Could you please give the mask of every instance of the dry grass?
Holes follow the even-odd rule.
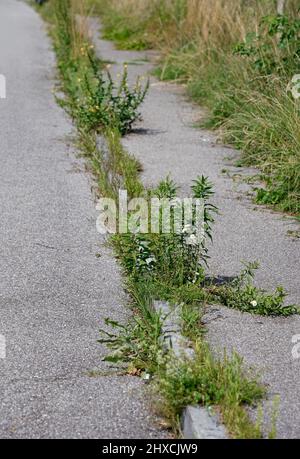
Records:
[[[259,19],[263,15],[275,10],[271,7],[275,2],[269,1],[262,2],[255,0],[251,0],[240,2],[235,0],[119,0],[98,0],[98,4],[104,9],[110,8],[118,15],[129,18],[131,22],[137,21],[144,24],[151,19],[147,25],[147,32],[158,32],[152,35],[153,45],[164,43],[173,47],[175,43],[185,40],[191,40],[211,46],[225,46],[244,38],[247,31],[257,27]],[[256,13],[252,14],[254,5]]]

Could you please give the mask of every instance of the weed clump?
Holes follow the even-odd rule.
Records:
[[[139,78],[133,88],[129,88],[127,66],[125,65],[119,86],[114,82],[107,68],[96,55],[94,49],[87,36],[84,26],[80,29],[78,25],[76,15],[73,9],[73,3],[69,0],[60,1],[54,0],[53,13],[53,20],[55,25],[53,34],[55,46],[58,58],[58,66],[62,76],[63,88],[67,97],[59,101],[68,111],[80,129],[92,132],[104,130],[109,128],[117,130],[122,136],[130,132],[132,125],[140,116],[138,109],[144,100],[149,86],[149,82],[143,87]]]

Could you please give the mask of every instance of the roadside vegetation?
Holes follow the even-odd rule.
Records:
[[[179,235],[172,231],[168,234],[117,234],[111,237],[110,241],[125,273],[126,288],[130,295],[133,314],[128,324],[114,322],[107,318],[99,340],[111,349],[111,354],[105,359],[112,362],[127,362],[129,373],[151,378],[160,398],[160,408],[173,428],[179,429],[178,421],[182,408],[188,404],[201,404],[218,410],[232,437],[239,438],[258,438],[262,436],[260,419],[256,424],[251,420],[246,407],[250,405],[255,406],[264,396],[265,390],[256,380],[256,376],[245,370],[241,358],[236,355],[219,359],[213,356],[203,337],[205,332],[201,322],[202,315],[210,304],[221,303],[226,306],[261,315],[288,315],[297,313],[297,307],[284,305],[284,293],[280,288],[273,294],[268,294],[253,285],[253,273],[257,266],[249,263],[240,276],[229,284],[219,286],[207,280],[207,267],[209,260],[206,241],[213,237],[213,224],[218,211],[210,202],[213,192],[213,186],[206,177],[198,177],[191,184],[191,195],[204,201],[204,238],[199,241],[195,236],[197,230],[194,219]],[[142,85],[139,79],[131,89],[128,84],[126,66],[121,81],[117,86],[112,79],[105,63],[97,57],[93,45],[88,37],[85,3],[80,0],[52,0],[38,10],[49,23],[49,29],[56,53],[60,82],[57,93],[57,101],[71,116],[76,127],[78,138],[78,146],[90,165],[98,185],[99,196],[111,197],[117,200],[119,189],[126,189],[130,197],[156,197],[171,199],[176,198],[177,186],[168,178],[162,181],[156,189],[146,190],[139,178],[140,164],[121,145],[121,136],[130,131],[135,119],[139,118],[139,107],[147,93],[147,83]],[[196,352],[193,361],[173,358],[172,353],[165,353],[161,340],[162,317],[151,307],[156,299],[168,301],[170,305],[179,306],[183,332]]]
[[[185,83],[190,96],[210,110],[204,125],[218,130],[223,141],[233,145],[242,151],[240,165],[255,165],[261,170],[260,178],[265,186],[256,190],[256,201],[298,215],[300,211],[300,100],[293,97],[290,90],[292,77],[300,73],[300,6],[298,0],[287,0],[283,2],[271,0],[90,0],[90,4],[100,14],[105,26],[104,36],[115,41],[121,49],[135,49],[158,48],[162,55],[156,74],[163,80],[174,80]],[[277,15],[277,5],[283,14]]]

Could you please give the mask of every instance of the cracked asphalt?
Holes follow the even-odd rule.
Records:
[[[260,268],[256,275],[256,284],[271,291],[281,284],[288,293],[287,302],[300,305],[300,239],[288,236],[299,230],[299,224],[291,217],[254,205],[251,199],[251,187],[242,180],[243,176],[258,174],[255,169],[234,168],[232,160],[239,157],[239,152],[220,144],[213,133],[194,127],[203,117],[203,113],[197,106],[186,100],[183,89],[173,84],[158,81],[151,76],[151,87],[141,111],[143,120],[135,125],[134,132],[124,138],[124,145],[143,165],[142,178],[146,186],[154,186],[168,175],[179,185],[181,195],[190,197],[190,187],[193,179],[202,174],[209,177],[215,187],[215,203],[220,209],[213,232],[214,243],[210,248],[210,275],[219,278],[231,278],[239,274],[243,266],[241,261],[259,261]],[[247,367],[253,367],[268,388],[268,399],[265,404],[265,433],[270,429],[270,419],[275,406],[273,402],[279,395],[280,402],[277,420],[277,438],[300,438],[300,359],[294,358],[292,338],[300,333],[300,315],[284,318],[265,318],[217,307],[209,309],[206,319],[208,332],[207,337],[215,353],[236,350],[243,357]],[[96,20],[91,20],[90,25],[97,51],[104,60],[113,61],[111,71],[116,76],[122,71],[123,63],[128,63],[129,78],[132,84],[138,75],[147,76],[153,68],[153,52],[136,52],[116,50],[112,43],[100,38],[99,25]],[[229,178],[225,170],[236,179]]]
[[[76,158],[72,141],[74,133],[70,120],[57,105],[51,90],[55,83],[55,60],[44,25],[36,12],[21,0],[0,0],[0,73],[5,75],[7,83],[7,99],[0,99],[0,185],[1,207],[0,234],[0,333],[6,338],[6,359],[0,359],[0,438],[160,438],[166,436],[151,410],[144,384],[137,378],[107,372],[110,368],[101,361],[106,351],[97,341],[102,320],[109,316],[116,320],[127,320],[126,297],[122,289],[120,271],[113,257],[96,231],[95,205],[91,191],[92,184],[81,161]]]

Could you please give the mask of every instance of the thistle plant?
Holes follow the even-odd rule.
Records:
[[[102,128],[112,127],[117,129],[121,135],[127,134],[132,128],[133,123],[140,118],[140,112],[137,110],[144,100],[148,90],[149,80],[143,88],[140,77],[131,89],[128,83],[128,69],[125,63],[123,73],[119,86],[114,82],[108,68],[103,70],[99,61],[92,52],[88,52],[88,56],[90,63],[90,68],[93,70],[92,79],[90,74],[86,73],[83,80],[82,89],[82,96],[79,100],[77,110],[84,126],[89,130],[98,130]]]

